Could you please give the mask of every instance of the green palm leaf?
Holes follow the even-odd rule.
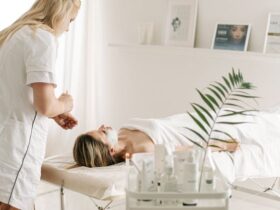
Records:
[[[213,137],[213,138],[210,139],[212,140],[219,141],[225,143],[227,143],[227,140],[219,138],[217,138]]]
[[[186,129],[192,132],[193,133],[206,143],[207,143],[207,140],[198,132],[193,129],[187,127],[183,127]]]
[[[226,87],[226,86],[219,82],[216,82],[216,84],[218,84],[226,93],[230,93],[229,92]]]
[[[180,134],[183,136],[191,142],[197,146],[201,148],[203,148],[203,146],[194,140],[183,134]]]
[[[237,104],[231,103],[226,103],[223,105],[230,107],[236,107],[241,109],[245,109],[246,108],[242,106]]]
[[[217,102],[214,97],[208,94],[206,94],[206,97],[219,109],[220,108],[218,103]]]
[[[260,97],[248,95],[238,94],[232,94],[232,96],[235,96],[243,98],[248,98],[255,99]]]
[[[255,112],[255,110],[247,110],[243,111],[231,111],[231,113],[227,114],[223,114],[218,117],[227,117],[236,115],[251,116],[255,116],[252,114],[246,114],[249,112]]]
[[[216,112],[216,111],[210,100],[206,99],[208,98],[206,97],[197,89],[197,91],[204,102],[215,112]]]
[[[232,91],[232,88],[230,84],[230,83],[227,78],[223,77],[222,77],[225,82],[225,83],[230,91],[231,89]]]
[[[218,129],[215,126],[222,124],[226,127],[231,126],[248,123],[250,122],[239,120],[230,120],[235,116],[254,116],[254,112],[258,111],[245,100],[251,100],[256,101],[259,97],[250,94],[248,91],[252,90],[256,87],[251,83],[245,81],[240,71],[236,72],[232,68],[232,72],[228,73],[226,77],[222,76],[222,82],[215,82],[206,88],[207,93],[202,93],[200,90],[196,89],[201,99],[207,106],[203,106],[193,102],[191,105],[196,115],[187,112],[197,127],[196,129],[187,127],[185,128],[197,137],[201,144],[186,136],[188,140],[197,145],[206,149],[209,148],[210,140],[214,140],[222,142],[226,142],[229,140],[234,139],[230,133],[224,130]],[[201,170],[200,181],[200,186],[201,184],[203,170]],[[222,134],[222,136],[216,137],[215,134]],[[232,156],[228,153],[227,153],[231,159],[233,161]],[[205,161],[206,154],[205,152],[203,161]],[[210,111],[206,109],[208,107]],[[201,146],[205,144],[205,147]]]
[[[213,116],[211,114],[207,109],[200,105],[195,103],[190,104],[198,107],[203,111],[203,112],[207,114],[207,115],[210,119],[214,120]]]
[[[222,131],[214,129],[213,132],[214,133],[219,133],[223,134],[229,138],[230,139],[234,139],[230,134],[224,131]]]
[[[249,97],[250,94],[244,91],[236,90],[232,92],[234,93],[232,94],[236,93],[245,94],[243,95],[248,95]]]
[[[211,128],[210,124],[207,119],[201,111],[197,108],[196,107],[195,105],[192,105],[193,108],[198,115],[203,121],[203,122],[209,126],[209,128]]]
[[[235,87],[235,84],[239,82],[234,78],[235,77],[230,74],[232,73],[229,73],[229,75],[230,81],[233,87]]]
[[[218,86],[213,84],[209,85],[213,87],[222,94],[225,99],[226,96],[224,92],[223,89],[222,89]]]
[[[209,135],[208,131],[207,131],[201,122],[191,114],[192,113],[187,112],[189,115],[200,128],[208,135]]]
[[[215,123],[220,124],[234,125],[242,124],[251,123],[249,122],[245,122],[239,121],[241,122],[236,122],[222,121],[218,121]]]
[[[222,104],[223,102],[223,100],[219,93],[217,91],[210,87],[208,87],[208,90],[212,92],[216,97],[217,98],[219,99]]]

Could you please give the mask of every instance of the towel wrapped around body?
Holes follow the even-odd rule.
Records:
[[[280,110],[278,107],[269,110],[265,110],[258,112],[253,116],[236,116],[230,119],[232,121],[238,121],[249,122],[247,123],[233,126],[225,125],[219,125],[218,129],[230,133],[233,138],[240,142],[240,148],[235,152],[230,154],[231,158],[226,152],[214,152],[213,157],[218,168],[225,177],[231,182],[238,180],[243,180],[249,178],[279,177],[280,175],[280,122]],[[201,141],[191,132],[185,129],[185,127],[198,128],[187,114],[183,113],[159,119],[140,119],[136,118],[123,125],[122,128],[139,130],[147,134],[155,144],[164,144],[168,152],[171,153],[178,146],[190,146],[194,144],[185,137],[187,136],[199,143]]]

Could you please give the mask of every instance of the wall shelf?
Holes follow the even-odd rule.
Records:
[[[139,44],[119,43],[110,43],[109,42],[108,47],[113,48],[124,49],[128,50],[145,51],[155,52],[166,53],[181,53],[202,54],[207,54],[210,56],[228,56],[232,57],[233,56],[238,58],[242,57],[246,57],[247,59],[251,57],[255,59],[258,58],[263,58],[280,59],[280,54],[266,54],[261,52],[245,51],[236,51],[224,50],[220,50],[205,48],[192,48],[181,46],[158,45],[143,45]]]

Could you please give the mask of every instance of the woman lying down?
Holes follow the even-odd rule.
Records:
[[[79,136],[76,140],[73,150],[73,155],[76,162],[79,166],[93,167],[108,166],[123,161],[126,153],[132,154],[146,152],[154,152],[154,144],[164,144],[169,153],[175,150],[195,147],[196,145],[189,141],[186,136],[196,139],[190,132],[183,127],[195,127],[193,121],[185,114],[178,114],[166,118],[158,119],[134,119],[122,126],[117,133],[110,127],[102,126],[96,130],[90,131]],[[231,181],[247,178],[274,177],[280,176],[280,128],[280,109],[274,108],[273,110],[261,111],[252,116],[240,116],[236,117],[236,121],[245,121],[249,123],[232,126],[219,127],[219,129],[223,129],[234,137],[234,139],[229,139],[229,142],[211,141],[214,160],[224,175]],[[226,152],[231,152],[231,159]]]

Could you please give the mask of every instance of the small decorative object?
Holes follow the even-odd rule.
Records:
[[[270,13],[268,19],[266,34],[265,38],[264,49],[264,53],[280,53],[280,13]]]
[[[169,0],[168,12],[167,25],[165,40],[166,44],[175,45],[179,45],[183,46],[192,47],[194,46],[195,32],[196,25],[197,9],[197,0]]]
[[[141,44],[152,44],[153,40],[153,36],[154,26],[153,22],[150,22],[146,23],[142,23],[138,25],[138,43]]]
[[[222,77],[223,82],[217,82],[210,84],[207,88],[208,93],[203,93],[197,89],[197,91],[206,106],[200,105],[196,103],[192,103],[191,105],[194,110],[194,113],[187,112],[188,114],[197,126],[197,129],[187,127],[185,128],[197,137],[198,141],[186,136],[191,142],[204,149],[204,155],[201,166],[201,171],[199,185],[199,191],[201,188],[201,183],[204,172],[204,167],[208,151],[210,147],[218,149],[218,144],[214,144],[211,142],[231,143],[236,141],[229,132],[219,129],[218,125],[225,125],[231,126],[246,123],[248,122],[235,120],[230,120],[231,117],[238,116],[253,115],[253,112],[258,111],[250,106],[248,106],[245,100],[247,99],[254,100],[258,97],[250,95],[247,91],[252,89],[255,87],[250,83],[244,81],[243,76],[240,71],[237,74],[233,69],[231,74],[230,72],[227,77]],[[219,148],[221,152],[224,148]]]
[[[217,24],[216,27],[215,33],[214,33],[212,45],[212,49],[232,50],[239,51],[246,51],[247,49],[249,39],[250,31],[250,25],[248,24]]]

